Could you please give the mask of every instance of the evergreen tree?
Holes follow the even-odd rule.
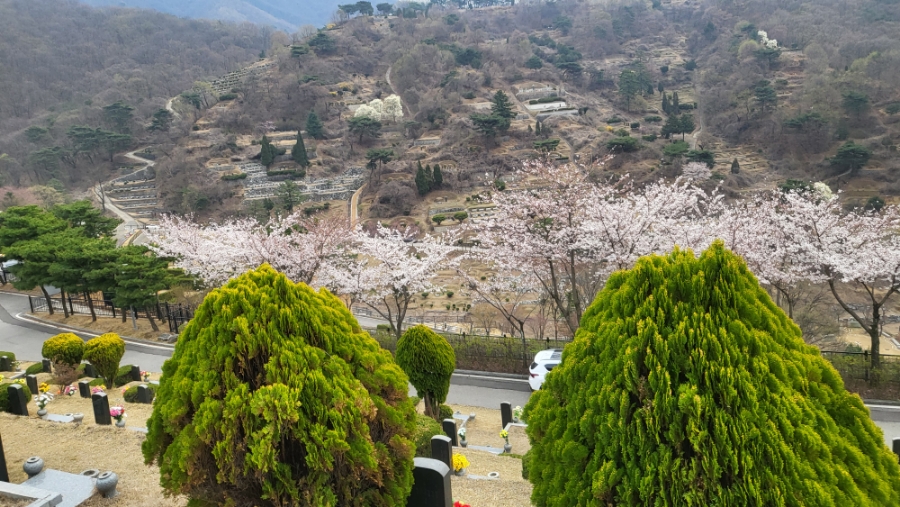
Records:
[[[324,128],[315,111],[310,111],[307,118],[306,123],[306,129],[307,135],[313,139],[324,139]]]
[[[671,101],[670,102],[670,110],[669,114],[677,115],[680,114],[680,108],[679,99],[677,91],[673,92]]]
[[[681,132],[681,123],[679,117],[675,115],[669,115],[667,119],[661,130],[662,135],[667,137],[672,134],[676,134]]]
[[[663,112],[667,114],[669,113],[670,105],[668,97],[668,94],[664,93],[662,95],[662,108]]]
[[[684,140],[686,133],[692,132],[696,127],[692,114],[684,114],[680,116],[678,121],[679,125],[679,130],[682,134]]]
[[[450,379],[455,367],[455,352],[445,338],[424,325],[418,325],[407,330],[398,341],[396,347],[396,361],[409,378],[410,382],[417,391],[417,395],[425,401],[425,415],[441,420],[439,407],[446,399],[449,389]]]
[[[428,191],[429,192],[435,188],[434,184],[433,173],[432,169],[430,165],[426,165],[424,170],[424,174],[427,187]]]
[[[302,136],[298,129],[297,139],[296,143],[292,149],[291,154],[293,160],[303,168],[309,167],[310,164],[305,146]]]
[[[282,183],[276,188],[275,193],[283,208],[289,213],[293,211],[294,207],[305,201],[305,197],[302,193],[299,186],[291,180],[287,180]]]
[[[424,168],[422,166],[419,160],[415,178],[415,182],[419,195],[422,196],[426,195],[430,190]]]
[[[437,189],[441,187],[443,183],[443,175],[439,164],[435,164],[432,177],[433,183],[433,189]]]
[[[516,114],[513,110],[513,106],[509,98],[502,90],[498,90],[494,95],[492,100],[491,113],[492,115],[509,120],[515,118]]]
[[[274,161],[275,155],[275,151],[269,140],[266,135],[264,135],[261,142],[260,159],[263,166],[267,167],[271,166]]]
[[[731,173],[734,174],[739,174],[740,172],[740,165],[737,158],[734,158],[734,159],[731,165]]]
[[[657,89],[659,93],[663,93],[665,89],[663,84],[661,80],[657,85]]]
[[[535,134],[537,135],[541,135],[541,122],[536,120],[535,125]]]
[[[181,334],[172,358],[166,361],[142,448],[145,461],[159,465],[160,483],[168,493],[186,496],[194,505],[309,505],[386,507],[404,504],[412,486],[415,410],[407,394],[407,377],[385,350],[363,330],[343,302],[324,289],[316,291],[301,283],[295,284],[266,264],[209,293]]]
[[[169,269],[172,258],[158,257],[145,246],[131,245],[118,249],[119,257],[117,261],[119,267],[114,275],[116,283],[113,300],[116,306],[134,311],[149,307],[158,301],[158,293],[186,280],[180,270]],[[157,324],[150,311],[145,313],[154,331],[159,332]],[[123,323],[126,316],[123,311]]]
[[[772,300],[740,258],[717,242],[697,259],[690,250],[641,258],[632,270],[615,272],[584,315],[574,341],[565,347],[561,361],[525,407],[526,431],[533,446],[527,461],[534,505],[557,506],[592,505],[722,506],[849,505],[900,505],[900,467],[896,456],[884,444],[881,430],[872,422],[860,397],[845,390],[841,377],[814,347],[805,344],[800,330]]]

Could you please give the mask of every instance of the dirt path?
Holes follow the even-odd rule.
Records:
[[[366,185],[365,186],[365,182],[360,188],[356,190],[351,198],[350,203],[350,207],[349,211],[350,215],[350,227],[355,228],[357,224],[359,218],[359,214],[358,205],[359,198],[364,189]]]
[[[95,195],[101,200],[106,208],[110,210],[123,221],[117,228],[115,234],[118,245],[123,245],[128,238],[142,227],[142,224],[129,214],[116,206],[100,188],[99,184],[94,191]],[[139,150],[135,150],[124,154],[125,157],[145,165],[133,172],[137,172],[156,165],[155,162],[138,156],[134,153]]]
[[[392,93],[400,97],[402,106],[405,110],[405,114],[412,116],[409,108],[403,100],[402,95],[398,94],[390,79],[390,74],[392,69],[392,65],[388,67],[385,75],[385,79],[392,91]]]

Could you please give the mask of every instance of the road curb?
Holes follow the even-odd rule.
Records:
[[[126,349],[130,345],[132,350],[149,354],[170,356],[174,351],[174,345],[162,343],[155,343],[132,337],[124,336],[120,336],[126,344]],[[63,330],[70,331],[80,335],[85,335],[89,337],[95,337],[101,334],[89,329],[56,322],[44,319],[25,313],[20,313],[15,316],[26,321]]]

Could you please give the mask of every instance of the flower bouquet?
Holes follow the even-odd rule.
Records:
[[[513,410],[512,412],[513,418],[515,422],[519,422],[522,419],[523,411],[522,407],[518,406],[516,406]]]
[[[106,391],[102,388],[104,387],[96,386],[91,389],[91,394],[98,394],[103,393]]]
[[[45,410],[48,403],[53,400],[53,395],[49,393],[43,393],[33,397],[39,409],[39,415],[44,415],[40,413],[40,412]]]
[[[144,383],[148,382],[150,378],[150,372],[148,371],[143,371],[143,369],[140,373],[140,374]]]
[[[38,389],[40,393],[48,393],[50,389],[50,385],[48,383],[44,382],[39,385]]]
[[[504,429],[500,431],[500,436],[505,440],[506,444],[509,444],[509,435],[508,431]]]
[[[67,385],[62,389],[61,394],[63,394],[69,396],[73,396],[78,390],[75,385]]]
[[[452,461],[454,472],[458,475],[462,475],[463,470],[469,466],[470,464],[466,457],[461,454],[453,454]]]
[[[464,503],[460,501],[455,501],[453,505],[453,507],[472,507],[468,504]]]
[[[124,418],[126,417],[125,410],[124,406],[114,406],[110,408],[110,416],[116,420],[117,426],[124,426]]]

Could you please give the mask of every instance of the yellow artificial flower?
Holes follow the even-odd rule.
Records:
[[[461,454],[454,454],[452,458],[452,462],[454,471],[459,471],[463,469],[468,467],[470,464],[466,457]]]

